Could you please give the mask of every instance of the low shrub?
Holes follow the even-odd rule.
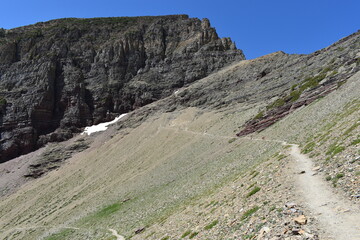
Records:
[[[208,230],[212,228],[216,225],[218,224],[218,220],[215,220],[208,225],[203,228],[206,230]]]
[[[241,220],[245,220],[246,219],[256,212],[257,211],[258,211],[260,207],[256,206],[252,208],[245,212],[241,218]]]
[[[198,235],[198,232],[193,232],[189,237],[189,239],[191,239]]]
[[[190,234],[191,234],[191,230],[189,230],[184,233],[183,234],[181,237],[182,238],[184,238]]]
[[[261,188],[256,186],[255,188],[246,195],[247,198],[253,195],[259,191],[260,191]]]

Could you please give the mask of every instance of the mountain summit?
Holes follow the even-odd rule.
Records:
[[[360,31],[312,54],[287,54],[280,51],[248,61],[229,38],[219,38],[207,19],[199,20],[183,15],[156,17],[76,19],[61,19],[0,32],[0,125],[1,129],[0,200],[0,239],[73,240],[93,239],[116,240],[225,239],[229,240],[256,239],[360,240],[360,147]]]
[[[0,161],[4,161],[25,153],[32,151],[48,142],[61,141],[69,138],[83,127],[112,119],[119,114],[128,112],[170,95],[176,90],[206,76],[235,61],[243,60],[244,56],[241,50],[237,50],[235,44],[228,38],[220,39],[208,19],[201,20],[183,15],[172,15],[174,16],[79,19],[72,18],[55,20],[0,32],[0,96],[1,100],[0,121],[1,136],[0,151]]]

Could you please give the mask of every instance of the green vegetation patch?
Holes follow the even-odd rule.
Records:
[[[344,173],[337,173],[335,177],[332,179],[333,185],[335,188],[339,179],[344,177],[345,176]]]
[[[121,203],[115,203],[105,207],[97,212],[93,213],[93,214],[88,216],[83,219],[84,222],[96,222],[101,220],[117,212],[122,208],[123,202],[119,202]]]
[[[350,127],[344,132],[344,135],[347,135],[354,130],[359,126],[360,126],[360,122],[358,122],[354,124]]]
[[[332,71],[332,67],[330,66],[328,66],[324,68],[321,72],[322,73],[328,73],[326,72]]]
[[[72,229],[65,229],[61,231],[61,232],[53,234],[50,236],[44,239],[47,240],[57,240],[72,239],[68,237],[75,231]]]
[[[338,144],[334,144],[330,145],[329,149],[326,153],[326,155],[330,155],[333,156],[343,151],[344,149],[345,151],[345,147],[344,146],[336,145]]]
[[[265,112],[261,111],[254,117],[254,120],[256,120],[260,119],[264,117],[264,113]]]
[[[309,143],[303,148],[302,153],[306,154],[309,153],[314,150],[315,145],[316,146],[315,142],[311,142]]]
[[[194,237],[198,235],[198,232],[193,232],[189,237],[189,239],[193,239]]]
[[[335,178],[339,179],[343,177],[344,177],[344,173],[339,173],[337,174],[336,174]]]
[[[113,204],[108,206],[99,211],[100,212],[95,213],[94,217],[97,218],[102,218],[107,217],[120,210],[122,205],[122,203],[115,203]]]
[[[290,102],[294,102],[299,99],[302,92],[298,90],[293,90],[295,91],[290,92],[289,96],[290,100]]]
[[[294,91],[298,85],[299,84],[295,84],[291,86],[291,91]]]
[[[291,86],[291,92],[286,96],[278,99],[272,103],[267,106],[266,109],[269,110],[276,108],[282,107],[283,106],[287,103],[291,103],[297,101],[300,97],[303,92],[307,89],[311,89],[317,87],[322,80],[326,77],[327,73],[333,69],[329,66],[323,69],[318,75],[311,77],[306,78],[300,85],[296,84]],[[257,120],[263,118],[265,114],[261,110],[253,119],[253,120]],[[336,73],[333,74],[337,74],[337,71]]]
[[[326,77],[326,73],[323,73],[316,76],[312,77],[310,77],[306,78],[302,83],[300,87],[300,91],[302,92],[307,89],[311,89],[316,87],[318,86],[320,81],[321,81]]]
[[[276,208],[276,206],[274,205],[270,207],[269,212],[271,212],[275,210]]]
[[[250,180],[256,177],[259,173],[258,171],[254,171],[250,176],[251,176]]]
[[[286,102],[285,101],[283,98],[279,98],[281,99],[278,99],[271,104],[267,106],[268,111],[269,110],[275,108],[281,107],[281,106],[285,105]]]
[[[279,161],[287,157],[285,156],[287,155],[279,153],[277,157],[277,158]],[[288,146],[289,146],[289,145],[288,144]]]
[[[246,234],[248,235],[243,235],[243,239],[254,239],[255,235],[256,234]]]
[[[214,226],[218,224],[218,220],[215,220],[208,225],[204,227],[205,230],[209,230],[213,228]]]
[[[256,182],[252,183],[247,189],[248,190],[254,186],[255,186]]]
[[[257,206],[254,207],[245,212],[241,218],[241,220],[245,220],[246,219],[252,215],[261,208]]]
[[[257,186],[255,187],[254,188],[254,189],[247,194],[246,197],[248,198],[253,195],[259,191],[260,191],[261,188]]]
[[[349,144],[352,145],[356,145],[360,143],[360,138],[354,140]]]
[[[184,232],[182,236],[181,237],[181,238],[185,238],[186,236],[190,235],[192,231],[191,230],[187,230],[189,231]]]

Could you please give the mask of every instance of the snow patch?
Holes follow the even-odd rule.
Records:
[[[117,117],[113,120],[109,122],[106,122],[91,126],[86,127],[81,135],[88,134],[86,135],[91,135],[93,133],[107,130],[108,126],[115,123],[128,114],[126,113],[124,113]]]

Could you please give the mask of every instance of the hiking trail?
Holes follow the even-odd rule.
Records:
[[[297,172],[301,171],[305,171],[305,173],[296,175],[294,181],[299,199],[303,199],[303,204],[308,207],[308,208],[317,219],[321,227],[325,232],[327,239],[346,240],[360,240],[360,217],[359,208],[348,200],[334,193],[329,185],[320,174],[319,176],[314,169],[312,161],[306,155],[302,154],[298,145],[291,144],[290,154],[293,159],[292,166],[293,171]]]
[[[111,234],[117,238],[117,240],[125,240],[125,238],[123,236],[119,235],[117,231],[113,229],[107,229],[111,232],[113,233]]]
[[[298,144],[290,144],[284,141],[280,140],[269,139],[264,137],[260,138],[250,137],[241,137],[241,139],[246,139],[252,141],[258,141],[275,142],[291,146],[289,153],[293,161],[290,163],[292,171],[290,174],[297,172],[304,171],[304,174],[296,174],[292,183],[296,187],[295,193],[300,202],[304,205],[317,220],[324,235],[325,239],[340,240],[360,240],[360,209],[347,199],[336,194],[331,187],[325,180],[323,176],[317,173],[314,169],[313,163],[311,159],[301,152]],[[168,127],[167,129],[173,129],[180,131],[187,132],[191,134],[228,139],[235,137],[233,136],[224,136],[216,135],[204,132],[197,132],[179,128]]]

